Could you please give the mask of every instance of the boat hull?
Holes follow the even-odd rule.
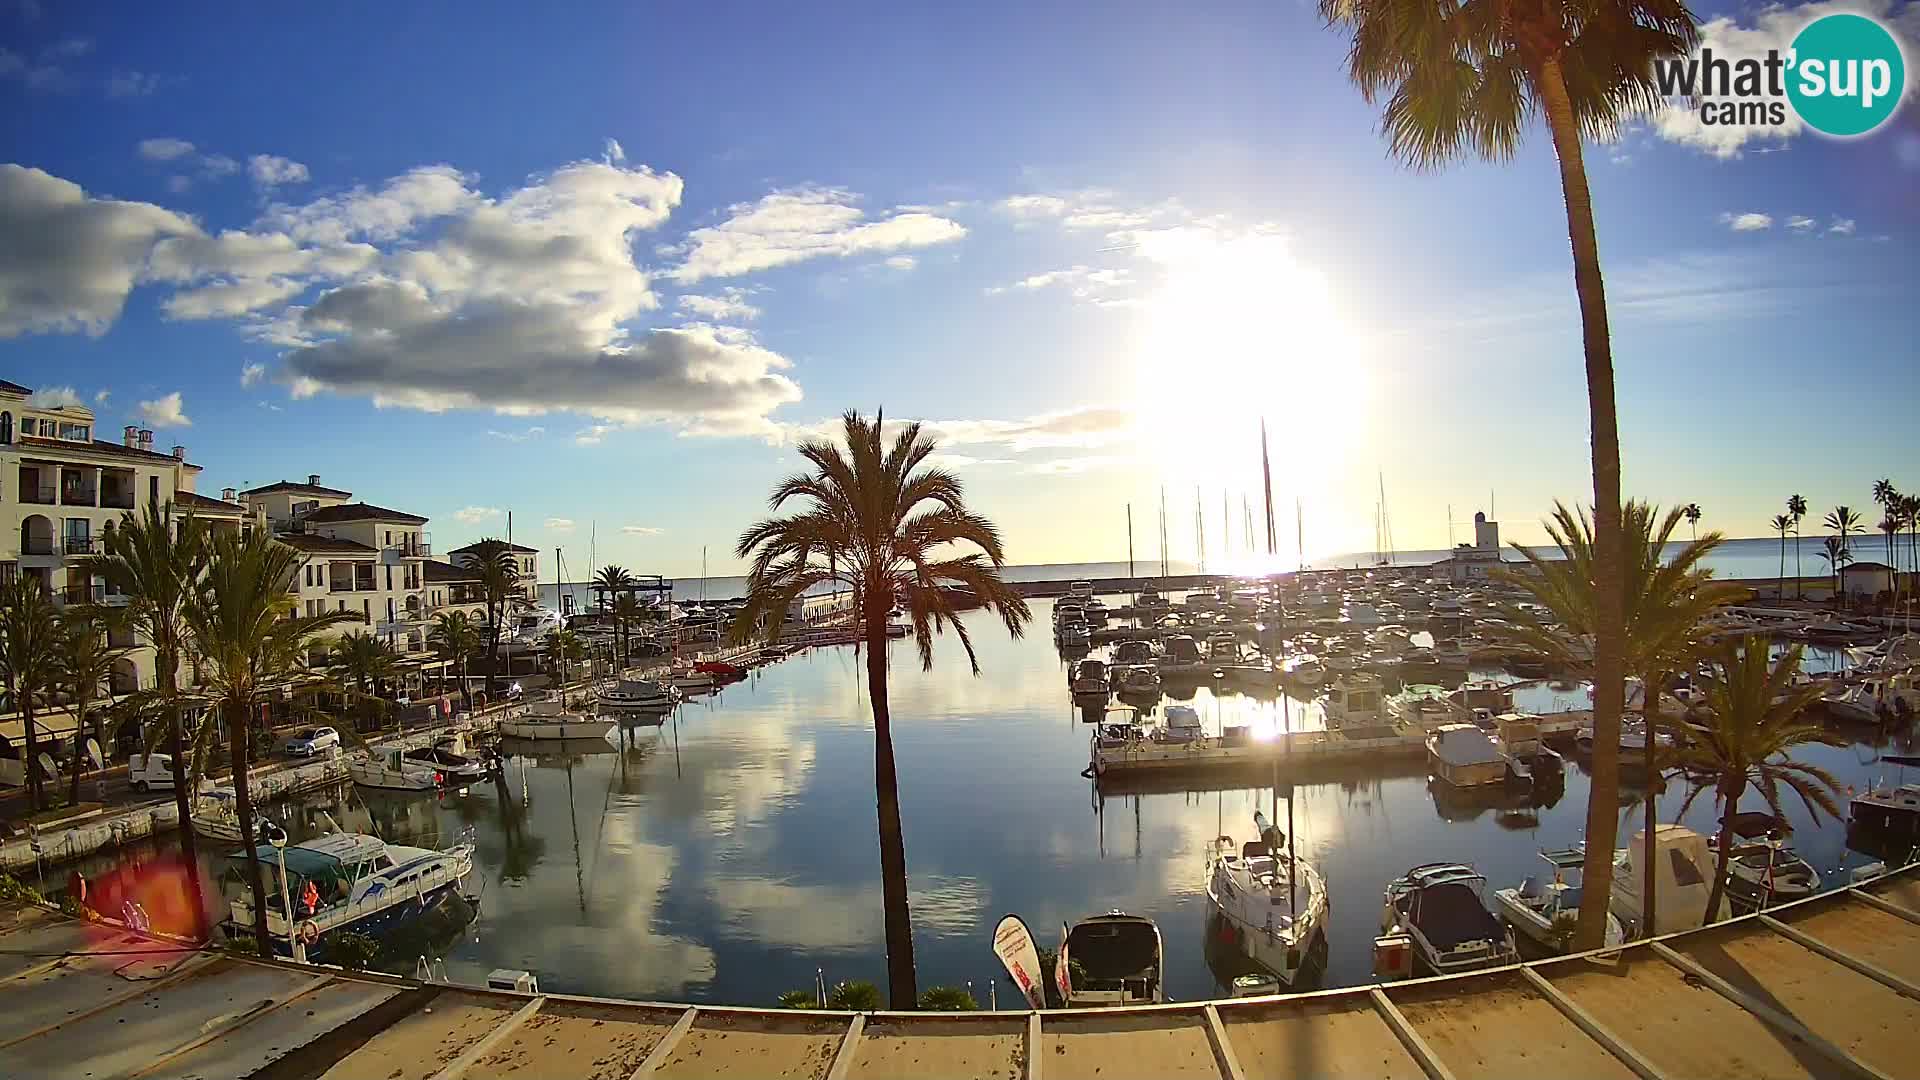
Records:
[[[618,725],[616,720],[582,719],[572,720],[520,720],[502,721],[497,728],[502,737],[533,741],[557,741],[603,739]]]

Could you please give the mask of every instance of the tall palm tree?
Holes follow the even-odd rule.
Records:
[[[242,837],[255,837],[254,811],[247,769],[252,757],[252,714],[262,692],[304,670],[308,636],[340,625],[363,622],[361,614],[337,611],[310,616],[299,615],[290,591],[305,556],[260,530],[243,535],[226,533],[211,541],[204,587],[190,595],[184,613],[195,655],[195,666],[205,688],[215,696],[226,725],[238,823]],[[256,844],[244,843],[249,884],[252,888],[254,932],[260,955],[271,957],[262,869]]]
[[[743,531],[735,548],[738,558],[752,558],[747,599],[732,628],[734,639],[777,638],[792,604],[822,583],[848,587],[864,646],[875,737],[875,777],[890,998],[894,1008],[911,1008],[917,999],[906,867],[888,695],[887,621],[896,603],[906,611],[922,668],[931,669],[934,634],[953,629],[976,676],[980,670],[968,631],[943,586],[962,586],[998,615],[1009,635],[1019,637],[1031,616],[1026,605],[999,577],[1005,554],[997,527],[967,507],[961,481],[949,471],[924,466],[937,444],[915,424],[905,425],[886,446],[880,416],[870,423],[851,410],[843,418],[842,443],[812,438],[798,447],[810,470],[782,480],[769,499],[774,513],[791,500],[803,504],[796,514],[766,518]]]
[[[33,812],[45,806],[35,719],[35,705],[47,702],[58,685],[58,653],[63,632],[53,600],[37,575],[18,573],[0,585],[0,681],[4,683],[14,709],[21,715],[25,732],[25,768]]]
[[[171,757],[182,865],[197,868],[197,843],[191,820],[192,791],[187,780],[188,753],[184,735],[184,705],[179,680],[188,633],[185,621],[185,606],[202,584],[208,553],[206,528],[189,512],[173,516],[152,502],[141,515],[125,514],[118,528],[104,532],[102,553],[88,561],[92,573],[104,577],[111,589],[129,598],[122,614],[126,624],[155,649],[155,696],[166,717],[166,735]],[[205,911],[198,874],[188,874],[196,914]],[[195,934],[205,937],[206,927],[196,925]]]
[[[1894,592],[1894,599],[1897,604],[1900,585],[1899,570],[1895,554],[1897,538],[1905,523],[1893,512],[1889,511],[1878,526],[1885,536],[1885,544],[1889,567],[1892,572],[1892,584]]]
[[[499,539],[487,538],[476,543],[467,558],[467,564],[478,576],[488,622],[486,630],[489,662],[488,687],[492,691],[497,673],[500,640],[507,614],[514,600],[520,596],[518,563],[509,545]]]
[[[621,667],[631,665],[631,634],[634,626],[644,621],[648,615],[647,607],[639,601],[637,597],[630,592],[621,594],[613,601],[611,609],[621,641],[622,656]]]
[[[1807,500],[1804,496],[1796,493],[1790,496],[1787,501],[1787,509],[1792,518],[1795,541],[1794,545],[1796,568],[1796,600],[1802,598],[1800,579],[1802,575],[1800,541],[1800,523],[1809,512]]]
[[[1698,794],[1710,789],[1722,810],[1717,865],[1705,918],[1710,921],[1719,910],[1733,841],[1733,823],[1739,800],[1749,786],[1758,791],[1775,817],[1781,817],[1781,786],[1794,791],[1816,821],[1821,810],[1838,818],[1839,809],[1833,795],[1840,785],[1824,768],[1790,759],[1793,748],[1809,744],[1847,746],[1847,738],[1801,719],[1801,712],[1822,693],[1820,687],[1791,685],[1801,663],[1802,647],[1795,646],[1777,662],[1769,662],[1769,642],[1763,637],[1751,637],[1742,642],[1724,644],[1706,686],[1703,719],[1689,724],[1690,744],[1678,751],[1678,761],[1696,779],[1681,810],[1682,816]]]
[[[1846,505],[1840,505],[1828,513],[1823,523],[1826,528],[1833,531],[1838,538],[1840,561],[1829,560],[1835,567],[1837,573],[1844,568],[1844,564],[1852,561],[1849,538],[1852,533],[1865,531],[1862,520],[1858,514]],[[1844,589],[1844,575],[1836,579],[1836,590],[1844,607],[1850,607]]]
[[[1697,540],[1697,525],[1703,515],[1702,509],[1698,503],[1689,503],[1682,511],[1689,525],[1692,536]]]
[[[469,657],[480,645],[480,632],[466,612],[458,610],[436,614],[428,639],[444,659],[459,659],[465,710],[471,713],[472,703],[468,674]]]
[[[355,689],[360,704],[378,714],[384,712],[384,701],[378,697],[379,684],[398,675],[398,655],[393,646],[379,636],[363,631],[349,631],[338,636],[331,643],[330,660]]]
[[[1594,651],[1596,740],[1607,749],[1596,755],[1588,805],[1589,875],[1610,856],[1618,803],[1617,737],[1624,696],[1624,616],[1620,608],[1622,563],[1620,453],[1608,315],[1582,140],[1614,131],[1623,116],[1637,115],[1659,99],[1653,66],[1658,58],[1686,56],[1697,38],[1694,18],[1680,0],[1615,0],[1598,4],[1545,0],[1520,6],[1498,0],[1318,0],[1323,19],[1352,30],[1347,73],[1367,100],[1387,94],[1382,123],[1392,153],[1418,168],[1438,167],[1469,154],[1498,161],[1512,158],[1528,120],[1543,114],[1558,161],[1581,318],[1590,421],[1597,593]],[[1582,920],[1582,936],[1598,947],[1602,930],[1598,901],[1588,902],[1596,914]]]
[[[1835,592],[1844,602],[1843,583],[1840,575],[1850,557],[1849,548],[1837,537],[1829,536],[1824,539],[1823,550],[1817,554],[1828,563],[1835,582]]]
[[[66,696],[76,724],[69,803],[78,804],[80,797],[80,781],[85,759],[83,748],[89,720],[93,721],[93,733],[104,759],[107,754],[108,741],[104,721],[105,709],[95,707],[111,696],[109,689],[114,665],[128,650],[109,646],[106,633],[106,609],[83,605],[67,609],[62,615],[62,623],[55,650],[55,668],[58,686]]]
[[[625,568],[611,564],[602,568],[595,576],[592,583],[603,610],[614,615],[624,651],[625,647],[626,623],[618,614],[619,602],[623,596],[631,598],[635,579]]]
[[[1777,599],[1784,601],[1784,570],[1786,550],[1786,535],[1793,523],[1792,518],[1784,514],[1774,516],[1770,523],[1771,527],[1780,534],[1780,557],[1779,584],[1777,590]]]
[[[1670,560],[1662,557],[1686,510],[1674,509],[1661,516],[1656,508],[1633,499],[1623,507],[1625,554],[1621,601],[1626,620],[1626,669],[1642,681],[1644,717],[1656,731],[1662,722],[1659,697],[1674,674],[1690,668],[1705,646],[1705,618],[1737,597],[1737,587],[1714,581],[1703,560],[1724,540],[1715,530],[1689,543]],[[1593,567],[1593,529],[1586,515],[1559,505],[1545,528],[1559,550],[1552,553],[1515,544],[1529,564],[1527,573],[1498,571],[1502,578],[1518,586],[1551,615],[1543,618],[1533,607],[1503,605],[1507,636],[1572,668],[1587,667],[1599,602]],[[1591,918],[1604,933],[1612,850],[1607,850],[1607,870],[1597,881],[1596,912],[1588,913],[1583,895],[1582,923]],[[1654,926],[1655,900],[1650,887],[1643,899],[1642,926]],[[1647,836],[1656,838],[1652,793],[1644,802]],[[1596,734],[1595,758],[1604,750]]]

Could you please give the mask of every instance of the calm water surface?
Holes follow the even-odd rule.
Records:
[[[350,786],[272,808],[298,838],[324,828],[323,809],[350,830],[373,826],[390,841],[441,847],[469,833],[479,849],[472,886],[484,892],[479,917],[450,947],[446,963],[455,980],[480,981],[494,967],[531,969],[550,991],[769,1005],[781,990],[810,986],[817,966],[831,979],[885,980],[869,717],[855,653],[845,648],[809,650],[682,709],[669,725],[641,731],[633,748],[511,759],[503,782],[433,797],[358,792]],[[980,999],[999,968],[989,949],[990,930],[1004,913],[1020,913],[1049,946],[1062,923],[1115,907],[1156,919],[1166,940],[1167,992],[1177,1000],[1217,995],[1225,984],[1205,960],[1204,848],[1219,832],[1250,838],[1252,812],[1273,805],[1269,787],[1100,795],[1079,773],[1086,766],[1088,730],[1067,698],[1063,664],[1047,639],[1048,605],[1038,603],[1033,637],[1013,643],[981,612],[969,617],[985,674],[971,677],[955,641],[943,640],[927,673],[896,643],[892,698],[920,985],[974,981]],[[1587,779],[1570,766],[1565,792],[1553,805],[1525,814],[1437,799],[1417,764],[1357,771],[1294,787],[1298,849],[1319,864],[1332,893],[1327,986],[1367,981],[1383,884],[1412,865],[1438,859],[1469,860],[1501,887],[1539,870],[1536,850],[1580,839]],[[1292,727],[1318,724],[1317,708],[1201,691],[1192,701],[1211,730],[1223,717],[1271,727],[1285,704]],[[1868,858],[1848,851],[1842,827],[1812,827],[1796,804],[1797,848],[1834,881]],[[1868,745],[1808,752],[1850,784],[1891,772]],[[1711,810],[1703,800],[1685,820],[1707,832]],[[1673,820],[1682,792],[1661,797],[1662,820]]]

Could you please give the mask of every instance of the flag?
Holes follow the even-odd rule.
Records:
[[[1015,983],[1021,990],[1033,1009],[1045,1008],[1044,990],[1040,980],[1041,970],[1036,947],[1028,927],[1018,916],[1009,914],[1000,921],[994,933],[993,948]]]

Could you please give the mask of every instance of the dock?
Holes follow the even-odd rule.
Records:
[[[1146,1076],[1230,1080],[1267,1076],[1378,1077],[1437,1080],[1469,1076],[1685,1077],[1726,1076],[1891,1078],[1910,1074],[1920,1003],[1920,868],[1909,869],[1718,925],[1595,954],[1533,962],[1478,973],[1288,995],[1124,1008],[954,1013],[796,1011],[487,990],[196,951],[30,906],[0,913],[0,1073],[55,1078],[197,1077],[205,1080],[575,1078],[988,1076],[1037,1080]]]

